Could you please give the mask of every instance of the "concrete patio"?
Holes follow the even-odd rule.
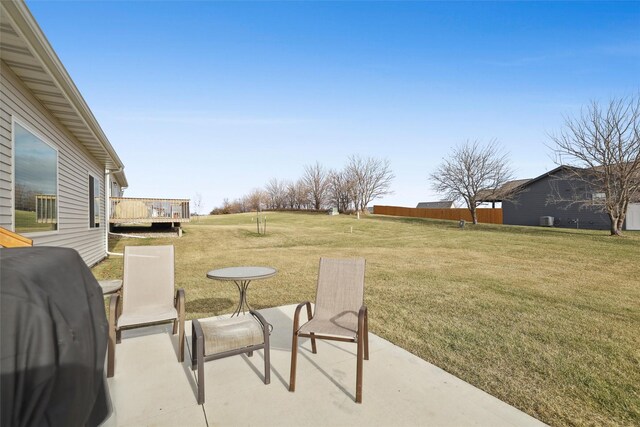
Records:
[[[288,392],[291,342],[292,317],[295,305],[260,310],[274,328],[271,337],[271,385],[263,384],[263,351],[255,352],[252,358],[242,355],[205,363],[206,401],[202,406],[196,404],[196,379],[190,368],[191,324],[187,322],[187,344],[184,364],[177,363],[177,335],[172,336],[170,324],[123,332],[122,343],[117,345],[115,376],[108,381],[114,411],[105,426],[224,426],[247,425],[307,426],[414,426],[421,425],[444,426],[528,426],[543,425],[541,422],[375,335],[370,333],[370,360],[364,362],[363,404],[355,404],[356,345],[348,343],[318,341],[318,354],[312,354],[308,340],[302,339],[299,355],[296,393]]]

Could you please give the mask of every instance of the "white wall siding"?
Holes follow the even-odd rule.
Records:
[[[104,169],[46,109],[39,102],[5,64],[1,63],[2,74],[0,84],[0,225],[13,231],[12,216],[12,187],[11,122],[13,118],[36,131],[58,150],[58,231],[45,234],[26,235],[34,239],[34,245],[64,246],[76,249],[89,266],[98,262],[106,256],[104,227],[108,225],[104,217],[104,202],[105,196]],[[88,177],[89,173],[99,180],[102,201],[100,215],[100,228],[89,229]]]
[[[12,216],[11,211],[12,201],[11,197],[12,166],[11,149],[12,145],[11,140],[11,116],[4,102],[4,90],[0,94],[0,226],[7,228],[11,228],[11,220]],[[0,63],[0,67],[5,68]]]

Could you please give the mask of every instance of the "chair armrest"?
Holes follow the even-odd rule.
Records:
[[[366,305],[362,305],[359,311],[358,316],[359,317],[367,314],[368,311]]]
[[[113,318],[113,324],[117,326],[117,314],[118,316],[117,309],[118,306],[120,295],[117,293],[110,295],[109,308],[109,317],[110,323]]]
[[[358,316],[358,334],[359,332],[364,330],[365,320],[368,314],[368,311],[366,305],[362,305],[359,311]]]
[[[256,311],[252,310],[250,310],[250,314],[254,316],[259,322],[262,326],[265,334],[269,334],[272,330],[272,325],[267,322],[266,321],[262,315]]]
[[[300,312],[305,305],[307,308],[307,313],[308,321],[312,319],[313,317],[311,309],[311,303],[308,301],[306,301],[301,303],[297,306],[295,310],[293,328],[295,334],[298,330],[300,326],[299,318]]]
[[[185,311],[185,292],[183,288],[181,288],[176,291],[176,295],[174,299],[174,305],[178,312],[179,313],[184,313]]]
[[[203,338],[204,334],[202,328],[198,319],[194,319],[192,322],[192,329],[194,336],[198,339]],[[191,350],[195,352],[195,348]]]

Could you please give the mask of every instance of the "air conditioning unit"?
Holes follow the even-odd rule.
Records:
[[[544,216],[540,217],[540,226],[548,227],[552,227],[554,224],[554,217],[550,216]]]

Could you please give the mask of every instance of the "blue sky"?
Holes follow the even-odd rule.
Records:
[[[302,175],[304,166],[318,161],[326,167],[340,169],[351,154],[388,158],[395,175],[394,194],[373,203],[408,206],[437,198],[427,177],[454,146],[468,139],[497,140],[508,150],[517,178],[535,177],[555,167],[549,147],[549,134],[562,128],[563,115],[575,115],[591,100],[607,101],[610,97],[636,94],[640,89],[640,2],[535,3],[449,2],[74,2],[28,1],[29,7],[123,161],[130,186],[125,195],[133,197],[165,197],[190,198],[202,194],[204,212],[264,185],[272,178],[294,180]]]

